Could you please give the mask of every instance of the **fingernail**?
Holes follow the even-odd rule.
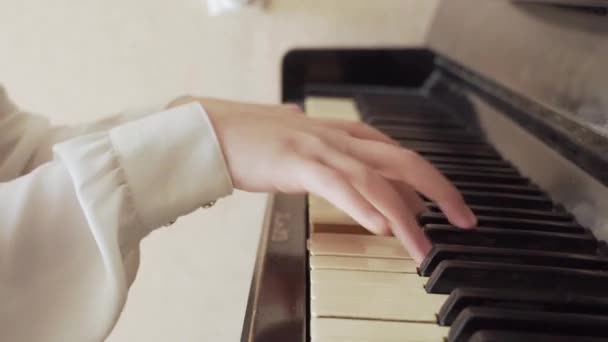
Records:
[[[476,226],[477,224],[477,218],[471,209],[467,206],[465,206],[465,213],[462,218],[462,222],[461,226],[464,228],[472,228]]]
[[[410,256],[414,259],[418,266],[421,264],[431,249],[431,244],[428,240],[424,240],[420,242],[417,248],[410,252]]]

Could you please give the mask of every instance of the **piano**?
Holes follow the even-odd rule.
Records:
[[[419,216],[421,227],[434,246],[423,262],[417,266],[394,237],[373,236],[343,213],[316,196],[272,195],[261,237],[241,341],[359,341],[552,341],[608,342],[608,168],[608,1],[594,0],[495,1],[461,0],[440,2],[425,46],[381,49],[295,49],[283,58],[282,101],[302,104],[308,116],[361,120],[379,129],[429,160],[458,187],[480,220],[472,232],[452,227],[434,203],[426,201],[427,210]]]

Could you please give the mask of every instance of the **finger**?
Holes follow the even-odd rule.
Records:
[[[305,159],[298,159],[294,161],[294,172],[302,190],[312,193],[327,200],[350,216],[356,221],[371,232],[380,235],[386,235],[390,233],[390,229],[387,221],[381,213],[376,209],[338,173],[316,161]]]
[[[330,139],[347,153],[357,159],[362,161],[388,178],[405,182],[422,194],[436,202],[449,219],[451,223],[462,228],[473,228],[476,224],[476,217],[464,201],[463,197],[450,181],[446,178],[431,164],[416,153],[396,146],[374,141],[333,135]]]
[[[384,161],[379,158],[386,151],[377,151],[378,155],[368,154],[368,158],[373,159],[380,164],[377,166],[382,170],[382,174],[389,178],[402,180],[410,185],[421,193],[435,202],[446,215],[451,223],[462,228],[473,228],[476,224],[476,218],[472,211],[466,204],[461,194],[452,183],[427,161],[417,154],[403,149],[391,151],[387,149],[386,153],[387,157]]]
[[[296,104],[292,103],[285,103],[280,106],[281,109],[286,110],[293,113],[301,114],[305,114],[300,106]]]
[[[315,122],[321,125],[321,127],[327,127],[340,130],[351,136],[362,139],[379,141],[394,145],[398,145],[398,143],[379,130],[361,122],[332,119],[322,119],[314,119]]]
[[[393,181],[389,181],[399,194],[403,200],[412,211],[416,217],[427,210],[427,208],[422,199],[410,186],[400,181]]]
[[[417,262],[421,262],[430,249],[430,243],[426,238],[422,230],[418,225],[415,215],[387,180],[356,159],[328,146],[319,152],[318,157],[322,162],[343,175],[360,194],[387,219],[392,232],[402,243]]]

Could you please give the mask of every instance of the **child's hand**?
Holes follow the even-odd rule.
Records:
[[[257,192],[312,193],[324,198],[351,216],[364,227],[376,234],[394,234],[403,244],[414,259],[420,262],[430,249],[430,244],[417,224],[416,215],[424,207],[416,191],[435,201],[453,224],[463,228],[473,227],[476,223],[476,218],[464,202],[460,193],[439,171],[415,152],[405,149],[377,130],[360,122],[312,119],[302,114],[296,106],[282,105],[273,106],[244,104],[203,98],[183,98],[173,103],[173,105],[199,100],[208,113],[220,142],[235,187],[242,190]]]

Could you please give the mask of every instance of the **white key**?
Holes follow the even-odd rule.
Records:
[[[393,237],[383,236],[344,234],[316,233],[309,238],[308,245],[309,250],[312,255],[354,256],[376,258],[411,259],[407,252],[397,239]]]
[[[309,213],[310,231],[312,234],[317,233],[329,233],[352,234],[373,235],[367,229],[360,225],[346,214],[325,200],[313,195],[308,195],[309,209]]]
[[[350,98],[340,98],[318,97],[308,97],[305,101],[306,115],[315,118],[326,118],[347,120],[354,121],[360,121],[360,115],[354,100]]]
[[[313,317],[311,320],[311,336],[314,341],[338,341],[342,340],[355,341],[361,340],[403,342],[442,342],[448,335],[449,328],[427,323],[392,322],[382,321],[340,319],[330,318],[317,318]]]
[[[447,298],[447,295],[428,294],[423,288],[407,288],[400,286],[377,284],[355,284],[313,283],[311,287],[311,312],[314,317],[331,317],[384,320],[436,323],[436,315]]]
[[[422,288],[427,281],[427,277],[421,277],[417,274],[403,273],[373,272],[341,270],[334,270],[314,269],[310,271],[310,278],[311,284],[325,282],[341,284],[339,283],[356,284],[381,284],[399,286],[405,288]]]
[[[323,269],[369,271],[399,273],[417,273],[417,265],[415,261],[411,259],[397,259],[375,258],[351,257],[316,255],[311,255],[309,260],[311,269]]]
[[[312,223],[336,225],[360,225],[348,215],[323,198],[313,195],[308,195],[309,209],[309,215]]]

